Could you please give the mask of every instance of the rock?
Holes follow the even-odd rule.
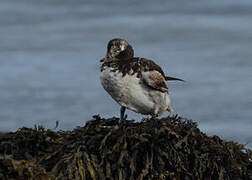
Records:
[[[220,179],[221,180],[252,179],[252,151],[237,143],[230,141],[225,141],[216,136],[208,136],[199,130],[196,123],[176,116],[159,119],[145,119],[141,122],[136,122],[127,120],[123,125],[117,126],[119,118],[114,118],[104,119],[98,116],[94,116],[92,120],[88,121],[84,127],[78,127],[72,131],[61,131],[55,132],[49,129],[47,130],[40,126],[33,129],[29,128],[21,128],[17,132],[2,134],[0,136],[0,179],[88,179],[99,180],[112,179],[119,180],[128,179],[133,180],[150,179],[193,180],[197,179],[212,180]]]

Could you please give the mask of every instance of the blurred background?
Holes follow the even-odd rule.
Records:
[[[100,59],[105,55],[107,43],[112,38],[119,37],[127,39],[135,49],[135,55],[155,60],[163,69],[167,75],[173,76],[185,79],[187,83],[175,82],[168,82],[174,111],[183,117],[192,119],[198,123],[201,130],[211,135],[217,135],[227,140],[233,140],[244,144],[248,147],[252,148],[252,82],[252,49],[252,0],[213,0],[209,1],[197,0],[193,1],[183,0],[176,1],[152,0],[139,1],[135,0],[127,1],[109,0],[105,1],[91,0],[42,0],[38,1],[26,0],[0,0],[0,34],[1,38],[0,49],[0,131],[14,131],[24,126],[31,127],[35,125],[41,125],[52,129],[59,120],[59,129],[70,130],[78,126],[82,126],[96,114],[100,114],[103,117],[119,116],[119,106],[103,89],[100,83],[99,75]],[[127,110],[128,118],[140,120],[143,117]]]

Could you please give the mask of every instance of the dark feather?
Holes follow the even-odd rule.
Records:
[[[158,90],[162,92],[167,92],[168,94],[168,89],[166,84],[165,79],[161,74],[160,72],[154,70],[149,72],[149,75],[146,76],[145,74],[143,77],[143,81],[148,87]]]
[[[153,70],[157,71],[163,76],[165,80],[170,81],[174,80],[175,81],[185,81],[183,80],[178,78],[166,76],[161,68],[161,67],[151,60],[145,59],[146,58],[141,58],[135,57],[137,58],[132,58],[127,60],[123,60],[114,62],[106,62],[102,64],[101,71],[103,71],[105,67],[112,67],[115,69],[112,71],[116,71],[118,70],[122,72],[124,76],[132,71],[133,71],[130,75],[137,73],[137,77],[141,77],[142,76],[142,72],[153,71]]]
[[[165,80],[168,81],[183,81],[184,83],[184,80],[182,79],[177,78],[173,77],[165,76]]]
[[[113,67],[115,72],[116,71],[118,70],[120,71],[124,74],[123,75],[129,74],[130,71],[133,70],[133,74],[137,73],[138,77],[140,77],[142,72],[150,71],[155,70],[161,73],[161,74],[165,79],[165,75],[161,68],[151,60],[150,60],[143,58],[130,58],[132,59],[118,61],[114,62],[107,62],[103,63],[101,67],[101,71],[103,71],[105,67]]]

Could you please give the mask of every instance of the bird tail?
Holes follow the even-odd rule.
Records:
[[[173,77],[165,76],[165,80],[168,81],[183,81],[185,80]]]

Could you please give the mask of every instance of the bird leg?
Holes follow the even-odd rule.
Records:
[[[151,114],[151,119],[156,120],[156,118],[159,116],[155,114],[153,114],[152,116]]]
[[[158,127],[159,121],[157,118],[159,116],[157,114],[153,114],[151,115],[151,119],[153,123],[154,128],[155,127]]]
[[[126,121],[127,115],[124,116],[124,115],[126,108],[127,107],[122,106],[120,112],[120,122],[123,122],[125,119]]]

